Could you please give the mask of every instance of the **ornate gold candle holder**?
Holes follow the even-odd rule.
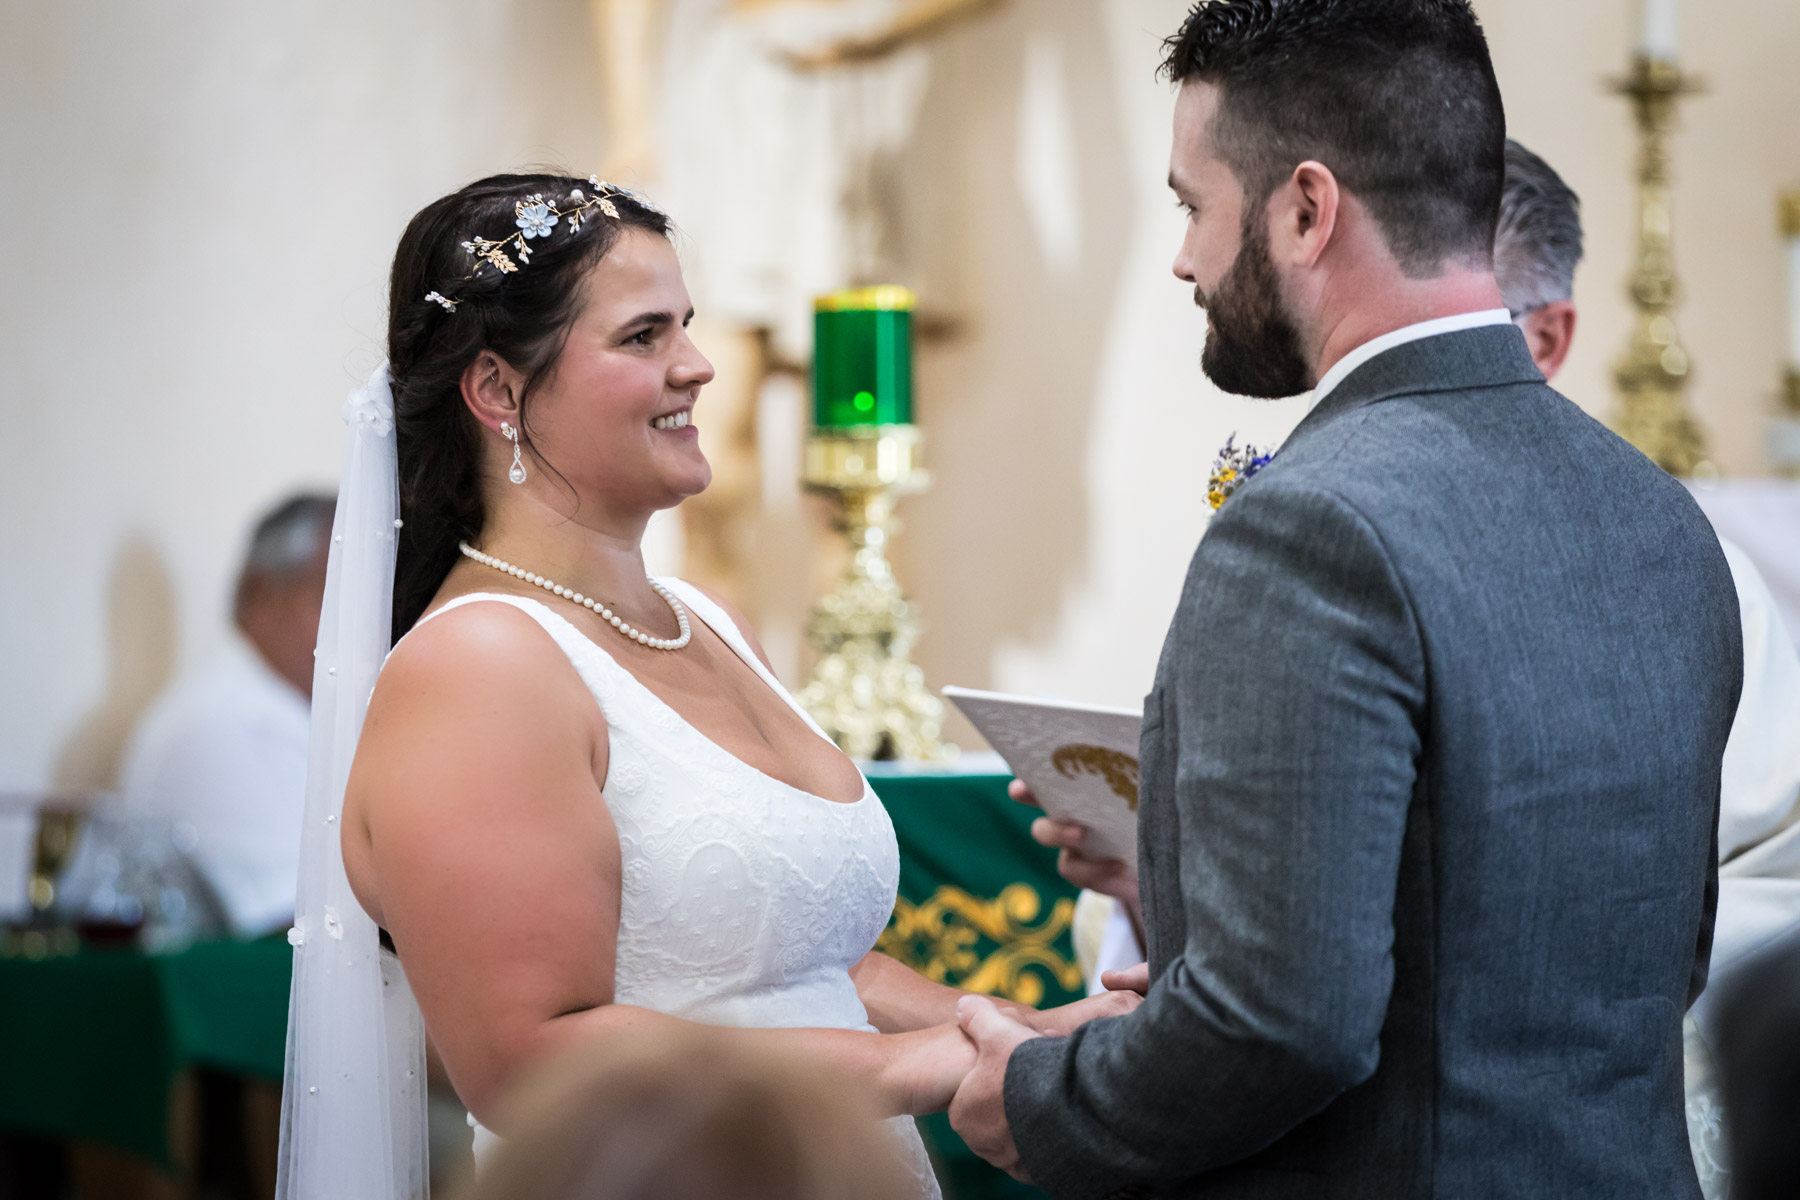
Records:
[[[1769,419],[1768,448],[1771,463],[1778,474],[1800,480],[1800,187],[1781,192],[1778,207],[1778,229],[1782,239],[1787,276],[1786,339],[1786,360],[1777,412]]]
[[[1698,81],[1683,73],[1675,62],[1639,56],[1631,75],[1614,87],[1633,101],[1641,139],[1638,172],[1637,253],[1629,290],[1638,310],[1633,335],[1614,375],[1622,403],[1614,420],[1615,430],[1671,474],[1689,476],[1706,461],[1704,440],[1687,407],[1691,362],[1670,314],[1680,293],[1672,246],[1672,209],[1668,139],[1674,125],[1678,99],[1701,90]]]
[[[1706,461],[1706,443],[1688,410],[1687,395],[1692,365],[1670,312],[1681,294],[1674,255],[1674,207],[1670,198],[1669,139],[1676,117],[1676,101],[1701,89],[1695,78],[1685,75],[1675,62],[1639,57],[1631,75],[1616,85],[1618,93],[1631,96],[1638,119],[1638,253],[1631,280],[1631,297],[1638,307],[1638,320],[1615,374],[1621,404],[1613,425],[1621,436],[1671,475],[1690,475]]]
[[[1784,409],[1789,416],[1800,417],[1800,187],[1782,192],[1779,201],[1779,228],[1789,259],[1789,310],[1786,315],[1791,327],[1789,335],[1789,362],[1785,373],[1782,397]]]
[[[898,498],[926,487],[930,475],[920,466],[922,438],[916,425],[816,428],[807,440],[803,484],[808,491],[827,497],[834,505],[833,526],[848,538],[853,556],[835,587],[813,608],[806,636],[821,657],[798,699],[819,724],[850,756],[867,759],[943,759],[948,753],[940,737],[943,704],[926,689],[922,670],[909,660],[919,626],[886,558],[885,548],[897,527],[893,509]]]

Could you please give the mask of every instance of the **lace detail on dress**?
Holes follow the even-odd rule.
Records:
[[[484,599],[508,603],[533,617],[562,648],[597,701],[608,725],[609,763],[603,794],[618,830],[623,870],[614,999],[706,1023],[731,1026],[872,1029],[848,970],[871,949],[893,911],[899,875],[898,849],[890,819],[867,783],[859,800],[842,804],[802,791],[749,766],[700,733],[594,642],[547,605],[530,598],[479,593],[459,598],[443,608]],[[733,623],[706,597],[678,580],[661,580],[815,730],[819,729],[755,657]],[[924,1197],[938,1197],[937,1185],[913,1121],[900,1117],[891,1123]]]
[[[1691,1149],[1704,1200],[1728,1200],[1731,1189],[1731,1177],[1717,1083],[1711,1054],[1694,1018],[1690,1014],[1683,1022],[1686,1113]]]

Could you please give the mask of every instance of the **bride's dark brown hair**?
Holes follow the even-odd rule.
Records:
[[[505,174],[481,179],[427,206],[410,221],[400,241],[391,273],[388,344],[396,426],[401,527],[394,583],[392,636],[396,641],[423,613],[457,559],[459,540],[478,541],[487,516],[479,476],[483,430],[466,407],[459,389],[463,373],[482,350],[490,350],[526,378],[518,422],[522,444],[531,443],[528,400],[556,361],[587,298],[584,285],[591,267],[607,254],[627,227],[667,237],[671,229],[666,216],[620,193],[611,196],[617,219],[589,209],[578,232],[571,234],[565,221],[531,243],[531,261],[513,274],[487,268],[467,279],[476,261],[462,244],[478,236],[495,242],[517,231],[515,205],[538,193],[567,210],[572,189],[593,195],[592,182],[558,174]],[[425,296],[433,291],[457,303],[453,312]]]

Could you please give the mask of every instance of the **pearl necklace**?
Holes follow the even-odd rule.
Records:
[[[688,645],[691,639],[691,630],[687,610],[672,593],[655,579],[647,577],[648,584],[669,606],[676,616],[680,631],[678,638],[668,639],[653,637],[634,628],[608,609],[604,604],[498,558],[478,552],[466,542],[459,542],[459,550],[464,556],[568,599],[593,611],[623,635],[649,648],[667,651],[679,650]]]

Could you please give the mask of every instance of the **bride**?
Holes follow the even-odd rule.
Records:
[[[577,1042],[630,1041],[677,1021],[743,1028],[740,1036],[864,1082],[906,1141],[926,1196],[937,1191],[908,1115],[944,1109],[975,1056],[954,1018],[959,993],[870,950],[894,905],[899,861],[892,826],[868,783],[776,682],[751,630],[721,599],[680,581],[647,579],[640,544],[649,516],[702,491],[710,477],[693,422],[711,367],[686,334],[693,314],[664,214],[626,189],[555,175],[504,175],[478,181],[420,211],[403,234],[392,271],[389,350],[400,520],[392,606],[393,648],[373,688],[341,804],[342,873],[361,908],[390,939],[450,1079],[476,1121],[492,1122],[497,1100],[525,1067]],[[1122,1012],[1138,998],[1117,992],[1052,1012],[1019,1011],[1041,1032],[1065,1033],[1088,1018]],[[287,1127],[303,1121],[305,1100],[290,1070]],[[477,1126],[477,1153],[496,1135]]]

